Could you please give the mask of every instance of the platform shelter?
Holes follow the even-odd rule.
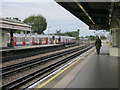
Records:
[[[14,19],[12,19],[0,18],[0,48],[8,47],[7,44],[9,35],[8,37],[8,33],[10,33],[10,38],[11,36],[10,43],[10,47],[14,47],[13,42],[13,33],[16,31],[22,31],[26,33],[29,32],[31,32],[31,26],[28,25],[24,23]]]

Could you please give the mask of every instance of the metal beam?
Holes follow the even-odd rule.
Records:
[[[109,14],[109,26],[111,23],[112,14],[113,12],[114,2],[111,2]]]
[[[75,1],[76,3],[82,10],[90,20],[94,25],[95,23],[87,12],[80,3],[79,3]]]
[[[110,5],[109,7],[108,2],[106,3],[105,1],[104,4],[107,10],[109,11]]]
[[[100,24],[102,25],[89,25],[89,29],[91,30],[95,29],[96,30],[109,30],[109,26],[108,25],[104,25]]]
[[[95,13],[100,14],[104,14],[107,15],[105,14],[109,15],[106,13],[110,13],[109,12],[108,10],[100,9],[98,10],[94,9],[91,9],[87,10],[87,13]],[[73,9],[71,8],[72,11],[77,12],[82,12],[82,10],[78,9]]]
[[[96,13],[98,12],[88,12],[90,16],[91,15],[95,15],[96,17],[101,16],[99,17],[104,17],[108,18],[110,16],[106,13],[101,14],[100,12]],[[85,13],[81,11],[81,12],[77,10],[73,10],[73,12],[83,14]]]

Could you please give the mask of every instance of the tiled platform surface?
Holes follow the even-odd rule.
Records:
[[[17,50],[28,49],[35,48],[46,47],[59,46],[63,44],[50,44],[48,45],[40,45],[28,46],[16,46],[13,48],[1,49],[0,48],[0,52],[4,51]]]
[[[101,48],[101,53],[100,55],[96,55],[96,53],[91,57],[89,61],[86,65],[74,79],[67,87],[68,88],[118,88],[118,61],[120,58],[116,57],[113,57],[109,56],[108,51],[109,53],[109,48],[107,44],[103,44],[105,45]]]
[[[46,87],[49,88],[70,88],[68,89],[73,88],[87,88],[85,89],[90,88],[114,88],[112,89],[120,87],[118,84],[118,78],[119,80],[118,75],[119,77],[118,70],[118,65],[120,58],[116,57],[113,57],[109,55],[109,48],[108,44],[104,43],[103,42],[103,46],[102,46],[100,55],[97,55],[95,51],[93,52],[84,60],[72,69],[71,70],[68,74],[64,76],[64,74],[63,75],[64,77],[60,80],[59,79],[60,77],[60,76],[56,78],[59,80],[58,83],[57,80],[53,80],[52,83],[52,85],[55,81],[56,84],[53,86],[51,86],[50,82],[49,85],[44,86]],[[84,63],[85,62],[87,63]]]
[[[120,78],[118,78],[120,74],[119,73],[118,65],[120,58],[116,57],[113,57],[109,55],[109,48],[108,44],[104,42],[102,47],[100,55],[97,55],[95,51],[89,54],[89,55],[82,58],[74,65],[52,80],[47,84],[46,84],[41,88],[50,88],[50,90],[53,90],[57,88],[59,90],[76,90],[118,90],[118,87],[120,87],[118,84],[120,84],[118,79],[120,79]],[[37,88],[40,84],[36,86]]]

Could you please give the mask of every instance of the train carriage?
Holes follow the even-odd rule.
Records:
[[[45,35],[31,34],[22,34],[24,33],[20,34],[14,33],[13,37],[14,45],[15,46],[21,46],[34,45],[38,45],[53,44],[68,44],[75,43],[76,40],[75,37],[64,36],[50,35]],[[8,34],[8,44],[10,44],[10,34]]]
[[[17,37],[17,45],[13,45],[16,46],[22,46],[22,34],[21,36],[19,35],[20,36],[16,35],[14,36]],[[14,40],[14,42],[15,42],[15,41]]]

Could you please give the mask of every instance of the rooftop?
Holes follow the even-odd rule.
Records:
[[[15,30],[29,31],[31,31],[31,26],[17,20],[13,19],[0,18],[0,28],[4,29]]]

